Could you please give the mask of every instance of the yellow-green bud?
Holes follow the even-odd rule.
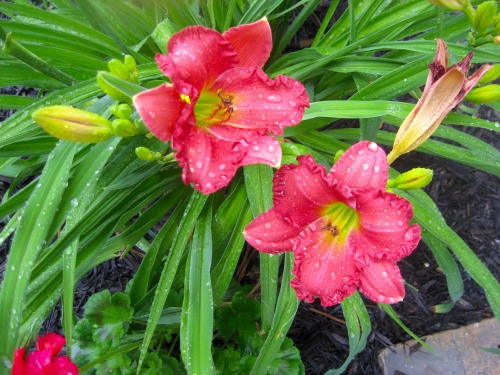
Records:
[[[485,86],[473,89],[469,93],[465,98],[471,102],[477,104],[481,104],[488,103],[500,100],[500,85],[496,84],[491,84]]]
[[[485,35],[488,31],[488,30],[493,24],[495,20],[496,10],[497,12],[497,6],[495,1],[487,1],[480,4],[477,8],[473,26],[476,31],[481,35]]]
[[[111,113],[117,117],[121,119],[128,119],[131,117],[133,110],[131,106],[125,103],[121,103],[123,104],[119,104],[113,105],[110,109]]]
[[[153,153],[149,148],[143,147],[137,147],[135,150],[136,155],[140,160],[147,161],[157,161],[158,159],[156,155],[154,155],[158,153]]]
[[[113,132],[111,124],[108,120],[99,115],[71,107],[65,106],[52,106],[39,109],[33,113],[34,120],[46,131],[53,136],[61,139],[79,142],[97,143],[105,140],[113,136]]]
[[[394,179],[389,180],[387,187],[390,188],[395,188],[405,190],[417,189],[422,188],[428,185],[431,181],[433,176],[433,172],[431,169],[423,168],[415,168],[411,170],[403,173]]]
[[[136,127],[133,122],[128,119],[116,119],[112,121],[112,128],[115,134],[116,135],[122,137],[128,137],[133,136],[138,134],[137,128]]]
[[[437,6],[448,9],[453,10],[460,10],[464,9],[467,5],[469,1],[470,0],[427,0],[431,3]]]
[[[334,163],[336,163],[344,153],[346,151],[342,150],[338,150],[340,151],[337,151],[334,157]]]
[[[493,42],[498,45],[500,44],[500,35],[498,35],[493,38]]]
[[[130,73],[126,65],[122,62],[116,59],[114,59],[108,62],[108,68],[111,74],[112,74],[117,77],[127,81],[131,80],[130,79]]]
[[[500,77],[500,64],[494,64],[492,68],[486,72],[483,76],[479,81],[480,84],[485,84],[493,81]]]
[[[96,79],[99,86],[107,95],[119,102],[123,102],[131,104],[132,102],[131,97],[126,95],[114,86],[106,79],[106,74],[108,77],[110,73],[104,71],[100,71],[97,75]]]

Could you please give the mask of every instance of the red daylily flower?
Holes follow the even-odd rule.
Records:
[[[330,306],[339,303],[359,288],[361,292],[374,301],[381,303],[394,303],[402,300],[405,294],[403,282],[397,262],[412,252],[420,240],[420,226],[408,224],[413,215],[411,204],[407,200],[386,191],[389,168],[385,152],[373,142],[360,142],[349,148],[327,174],[325,168],[315,162],[311,156],[298,156],[298,165],[284,165],[275,175],[273,181],[273,208],[254,219],[244,230],[245,239],[257,250],[273,254],[293,250],[295,258],[293,273],[295,277],[291,283],[300,299],[310,303],[318,296],[323,306]]]
[[[232,28],[222,34],[201,26],[188,27],[172,36],[169,42],[167,55],[157,54],[156,59],[159,67],[171,80],[172,84],[166,84],[140,93],[133,98],[134,104],[145,124],[156,137],[163,141],[169,141],[176,152],[175,156],[183,170],[183,182],[194,183],[195,188],[206,194],[213,192],[227,185],[240,166],[262,162],[277,168],[281,162],[281,148],[274,136],[283,135],[284,127],[297,124],[301,121],[305,108],[309,106],[309,99],[304,87],[301,83],[289,77],[281,76],[271,79],[263,72],[262,67],[269,57],[272,48],[271,29],[266,19]]]
[[[11,375],[78,375],[78,368],[67,356],[57,356],[62,349],[65,343],[65,338],[55,333],[50,333],[46,335],[38,337],[37,345],[37,350],[29,354],[25,361],[25,348],[17,349],[14,354],[14,360]]]

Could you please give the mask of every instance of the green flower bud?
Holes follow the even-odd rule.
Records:
[[[453,10],[462,10],[466,7],[469,2],[469,0],[427,0],[431,3],[437,6],[448,9]]]
[[[137,147],[135,150],[136,155],[140,160],[147,161],[155,161],[159,159],[154,155],[157,153],[153,153],[149,148],[143,147]]]
[[[113,136],[113,132],[111,124],[108,120],[99,115],[74,108],[65,106],[52,106],[42,108],[33,113],[34,120],[46,131],[53,136],[61,139],[79,142],[97,143],[105,140]]]
[[[125,103],[121,103],[123,104],[119,104],[113,105],[110,109],[111,113],[117,117],[121,119],[130,119],[130,118],[132,114],[133,110],[131,106]]]
[[[465,98],[466,99],[473,103],[478,104],[488,103],[500,100],[500,85],[496,84],[491,84],[485,86],[473,89],[469,93]]]
[[[497,12],[497,6],[495,1],[488,1],[484,2],[477,7],[476,14],[474,20],[473,26],[476,31],[481,35],[485,35],[488,31],[488,30],[493,24],[495,20],[496,10]]]
[[[112,74],[117,77],[127,81],[131,80],[130,79],[130,73],[126,65],[122,62],[116,59],[114,59],[108,62],[108,68],[111,74]]]
[[[395,188],[405,190],[417,189],[422,188],[428,185],[431,181],[433,176],[433,172],[431,169],[423,168],[415,168],[411,170],[403,173],[394,179],[389,180],[388,183],[387,188]]]
[[[486,72],[483,76],[479,81],[480,84],[485,84],[493,81],[500,77],[500,64],[494,64],[492,68]]]
[[[133,122],[128,119],[116,119],[112,121],[112,128],[114,132],[117,136],[124,137],[128,137],[133,136],[138,134],[138,133],[137,129]]]
[[[119,102],[132,103],[132,99],[117,88],[113,85],[106,79],[106,75],[109,75],[109,73],[104,71],[100,71],[97,75],[96,79],[99,86],[107,95]]]

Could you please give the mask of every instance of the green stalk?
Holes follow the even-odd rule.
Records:
[[[73,85],[76,81],[75,79],[58,69],[52,66],[31,52],[20,44],[13,38],[11,33],[6,34],[4,30],[0,26],[0,39],[2,39],[4,43],[2,51],[15,57],[29,66],[36,70],[61,82],[67,85]]]
[[[264,165],[251,165],[244,168],[245,178],[245,183],[251,210],[254,218],[272,207],[272,182],[273,172],[271,167]],[[278,274],[281,257],[269,254],[261,253],[260,258],[261,305],[262,332],[267,332],[271,325],[272,320],[274,316],[277,297]]]

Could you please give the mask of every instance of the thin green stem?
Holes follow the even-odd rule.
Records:
[[[13,38],[11,33],[6,34],[4,30],[0,26],[0,38],[3,40],[4,44],[2,51],[15,57],[29,66],[36,70],[61,82],[67,85],[73,85],[76,81],[75,79],[58,69],[52,66],[31,52],[20,44]]]

